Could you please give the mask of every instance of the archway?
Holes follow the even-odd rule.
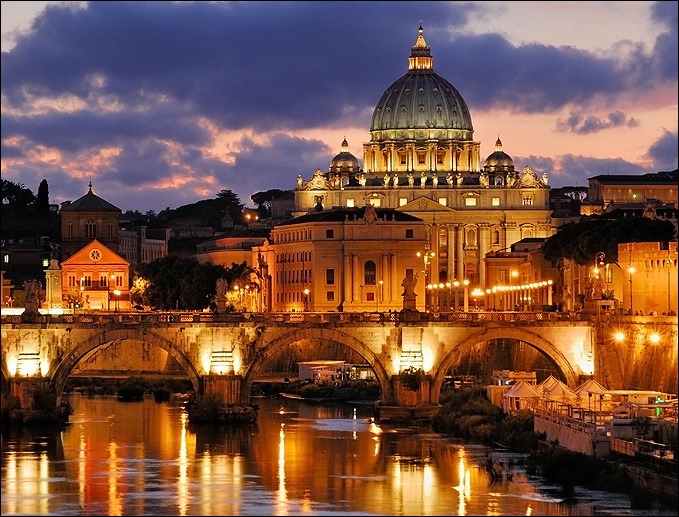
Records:
[[[199,373],[190,359],[170,341],[147,329],[134,330],[126,329],[115,329],[91,336],[76,347],[65,357],[57,367],[52,376],[52,384],[57,395],[57,403],[61,403],[61,396],[69,374],[82,358],[92,351],[115,340],[137,340],[155,345],[164,350],[182,367],[189,377],[195,393],[198,394],[202,392],[202,385]]]
[[[370,348],[355,338],[337,329],[307,329],[291,331],[277,337],[269,342],[257,346],[258,351],[249,365],[241,386],[241,400],[249,400],[250,391],[255,377],[264,362],[271,358],[282,349],[302,339],[313,339],[337,342],[351,349],[365,359],[374,372],[380,387],[381,399],[381,404],[393,404],[394,397],[389,375],[386,371],[382,363]]]
[[[470,351],[472,347],[482,342],[500,339],[513,339],[524,342],[541,352],[549,361],[553,365],[562,381],[572,387],[577,385],[578,378],[570,363],[562,353],[551,343],[540,336],[528,330],[509,327],[497,327],[483,330],[468,337],[456,346],[431,370],[435,372],[430,391],[431,401],[436,404],[439,400],[441,388],[445,377],[450,367],[458,363],[464,354]]]

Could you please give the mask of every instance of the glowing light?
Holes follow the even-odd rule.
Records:
[[[656,344],[660,341],[660,337],[658,333],[653,332],[653,333],[650,334],[649,339],[652,343]]]
[[[8,355],[6,360],[7,364],[8,371],[10,375],[11,376],[15,376],[17,372],[18,361],[16,356],[10,355]]]
[[[209,374],[210,370],[211,360],[211,355],[210,351],[203,351],[201,358],[201,364],[203,368],[205,374]]]
[[[615,340],[619,342],[620,342],[624,341],[625,337],[625,335],[624,333],[619,331],[615,333]]]

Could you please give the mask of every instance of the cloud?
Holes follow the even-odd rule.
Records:
[[[639,126],[639,120],[634,118],[627,118],[623,112],[617,111],[608,114],[607,120],[603,120],[595,116],[572,112],[566,121],[557,119],[556,128],[558,132],[571,132],[582,135],[600,132],[611,128],[624,127],[633,128]]]
[[[671,171],[679,168],[679,135],[677,131],[672,132],[665,130],[663,135],[655,142],[650,147],[647,155],[653,162],[655,170],[662,171]]]
[[[316,167],[326,168],[340,145],[329,146],[326,135],[368,131],[372,110],[385,89],[405,72],[419,19],[425,19],[425,37],[432,50],[436,71],[456,86],[475,115],[501,109],[516,113],[551,115],[558,131],[582,136],[621,128],[636,129],[642,124],[629,103],[632,98],[663,106],[676,104],[677,67],[676,2],[654,3],[651,13],[660,30],[652,48],[628,40],[600,53],[575,48],[532,43],[515,45],[499,34],[470,34],[462,29],[496,6],[470,2],[90,2],[83,8],[49,4],[9,52],[2,52],[2,125],[3,177],[30,185],[30,177],[50,176],[50,196],[78,197],[86,192],[83,182],[93,178],[101,196],[125,209],[186,203],[230,188],[247,204],[252,193],[272,188],[291,189],[298,173],[307,177]],[[648,152],[654,161],[662,145]]]

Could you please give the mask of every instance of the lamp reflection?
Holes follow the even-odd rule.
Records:
[[[459,454],[460,455],[458,469],[459,484],[454,487],[459,493],[458,511],[457,515],[466,515],[466,503],[471,494],[470,472],[465,467],[465,459],[464,450],[462,449]]]
[[[178,488],[177,486],[179,515],[184,516],[187,514],[189,496],[188,459],[186,433],[187,433],[188,413],[184,410],[181,415],[181,431],[180,442],[179,465]]]
[[[281,423],[279,434],[279,440],[278,475],[278,486],[277,499],[278,503],[277,510],[277,515],[288,515],[287,502],[287,495],[285,485],[285,435],[284,428],[285,424]]]

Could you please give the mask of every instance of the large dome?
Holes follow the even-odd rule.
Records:
[[[406,74],[392,84],[384,93],[374,109],[370,129],[376,139],[381,139],[381,132],[385,131],[392,132],[396,130],[396,139],[413,139],[412,131],[425,130],[453,130],[457,139],[472,140],[473,128],[470,114],[466,103],[457,89],[449,82],[434,71],[430,48],[425,42],[421,25],[416,43],[411,49],[411,55],[409,59],[409,69]]]

